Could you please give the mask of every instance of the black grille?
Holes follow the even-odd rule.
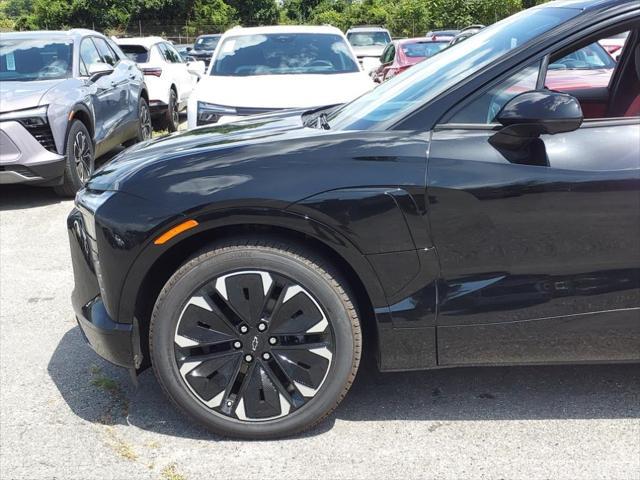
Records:
[[[23,125],[44,148],[54,153],[57,153],[55,142],[50,128],[48,124],[44,124],[30,125]]]
[[[248,115],[254,115],[274,112],[285,109],[279,108],[271,108],[249,107],[236,107],[237,115],[243,116]]]

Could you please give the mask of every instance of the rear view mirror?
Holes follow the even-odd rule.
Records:
[[[522,93],[511,99],[500,111],[496,117],[497,121],[505,127],[501,133],[528,138],[534,138],[544,134],[555,134],[575,131],[580,127],[583,121],[583,115],[579,101],[571,95],[547,90],[539,90]]]
[[[190,73],[199,77],[205,74],[205,63],[202,61],[197,61],[193,60],[188,62],[187,61],[186,67],[187,65],[187,69]]]
[[[100,62],[96,62],[98,63],[93,63],[88,66],[89,79],[92,83],[96,81],[103,76],[111,74],[114,70],[112,66],[108,64]]]

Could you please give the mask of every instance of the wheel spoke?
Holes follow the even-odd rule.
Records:
[[[327,347],[322,347],[307,350],[297,349],[288,349],[286,350],[274,349],[273,352],[279,364],[287,376],[296,386],[299,391],[305,396],[313,396],[322,384],[331,361],[332,355]]]
[[[184,362],[180,366],[180,372],[183,377],[192,390],[203,400],[205,404],[211,408],[218,407],[222,401],[223,395],[237,370],[237,366],[241,363],[241,355],[237,354],[233,355],[228,355],[213,359],[202,361],[190,359]]]
[[[272,320],[271,331],[275,334],[283,335],[286,334],[299,334],[307,332],[322,332],[326,330],[328,323],[322,311],[315,301],[306,292],[302,287],[295,285],[287,287],[281,302]]]

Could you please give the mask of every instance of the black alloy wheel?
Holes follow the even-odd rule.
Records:
[[[360,355],[360,328],[351,300],[337,281],[318,265],[285,249],[244,244],[213,250],[187,263],[167,283],[156,304],[152,321],[151,340],[152,362],[159,380],[172,400],[206,426],[220,434],[250,438],[265,438],[291,434],[311,426],[330,413],[347,391],[355,375]],[[240,251],[250,257],[239,256]]]

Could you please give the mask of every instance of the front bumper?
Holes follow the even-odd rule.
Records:
[[[45,148],[23,125],[16,121],[0,122],[0,184],[21,183],[40,183],[63,178],[65,166],[65,157]]]
[[[137,369],[141,366],[143,357],[141,350],[139,329],[136,319],[131,323],[119,323],[113,320],[106,309],[102,298],[98,281],[99,269],[95,247],[95,241],[90,235],[90,229],[86,229],[85,218],[78,209],[74,209],[67,219],[67,223],[75,285],[72,295],[72,303],[79,326],[86,340],[96,353],[113,364],[130,369]]]

